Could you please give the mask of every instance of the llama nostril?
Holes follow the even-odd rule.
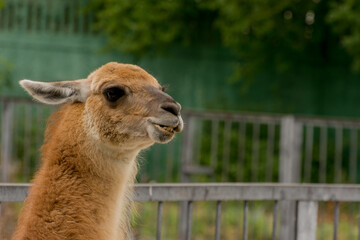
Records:
[[[174,114],[172,115],[178,116],[180,113],[180,108],[179,104],[171,103],[166,103],[168,104],[164,104],[161,106],[161,110],[162,109],[168,112]]]

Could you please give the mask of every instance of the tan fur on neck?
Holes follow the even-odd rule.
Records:
[[[127,233],[127,219],[123,219],[126,215],[122,213],[128,205],[129,191],[129,183],[133,182],[136,172],[136,153],[125,154],[120,152],[114,158],[104,153],[88,139],[84,130],[83,113],[84,104],[68,104],[62,107],[60,111],[53,115],[46,133],[46,142],[42,149],[44,162],[33,182],[34,184],[22,210],[24,213],[19,220],[18,227],[13,239],[90,239],[99,240],[123,239],[126,237],[118,235],[123,232]],[[63,225],[62,221],[75,222],[82,222],[82,224],[73,224],[74,228],[69,224]],[[117,232],[118,227],[123,228]],[[71,138],[75,141],[67,141]],[[68,122],[72,123],[70,128]],[[58,229],[62,227],[67,229]]]

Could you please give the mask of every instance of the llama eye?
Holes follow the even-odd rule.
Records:
[[[108,101],[113,103],[114,102],[115,102],[123,96],[125,95],[125,90],[118,87],[111,87],[106,89],[103,92],[103,94],[107,100]]]

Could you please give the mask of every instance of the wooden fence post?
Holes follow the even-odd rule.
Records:
[[[312,201],[299,201],[298,204],[297,225],[297,227],[296,240],[316,240],[317,219],[318,207],[318,202]]]
[[[302,133],[302,125],[296,121],[295,116],[285,116],[281,121],[280,151],[279,178],[279,182],[286,183],[296,183],[300,182],[301,164],[301,155]],[[295,239],[296,221],[296,201],[280,201],[281,221],[280,240],[291,240]]]
[[[8,101],[4,101],[2,116],[1,141],[1,181],[4,182],[8,182],[9,180],[9,176],[11,157],[12,148],[13,140],[12,132],[13,122],[13,103]]]

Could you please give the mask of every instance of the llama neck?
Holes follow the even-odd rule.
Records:
[[[136,172],[136,152],[127,153],[119,153],[113,157],[108,153],[104,153],[94,146],[90,150],[86,151],[84,155],[79,156],[75,159],[68,159],[72,162],[70,163],[64,159],[58,166],[48,166],[44,171],[50,173],[53,169],[57,168],[66,174],[57,181],[50,176],[45,180],[52,183],[48,186],[52,188],[57,187],[61,188],[65,185],[74,185],[86,188],[86,194],[75,187],[74,191],[66,190],[68,196],[76,197],[78,202],[69,203],[73,206],[66,206],[67,210],[72,207],[76,208],[82,216],[87,216],[92,221],[86,222],[87,228],[98,229],[101,236],[96,236],[100,239],[124,239],[127,231],[127,212],[129,205],[129,198],[131,194],[130,184],[133,183]],[[72,151],[67,145],[65,151]],[[87,212],[89,208],[96,211]],[[74,162],[78,163],[75,166],[71,164]],[[78,152],[75,147],[73,152]],[[60,191],[59,194],[64,194]]]
[[[18,228],[14,239],[43,239],[38,236],[43,235],[45,239],[73,239],[106,240],[125,239],[127,228],[126,210],[129,205],[128,199],[131,194],[130,184],[133,183],[137,169],[136,156],[139,151],[118,151],[106,149],[87,137],[86,132],[78,130],[83,128],[81,121],[74,122],[74,118],[81,119],[81,115],[71,114],[62,114],[63,118],[57,121],[56,128],[50,128],[51,134],[43,148],[43,165],[35,177],[33,186],[26,201],[23,213],[18,223]],[[69,125],[68,120],[75,124]],[[66,119],[70,115],[73,119]]]

